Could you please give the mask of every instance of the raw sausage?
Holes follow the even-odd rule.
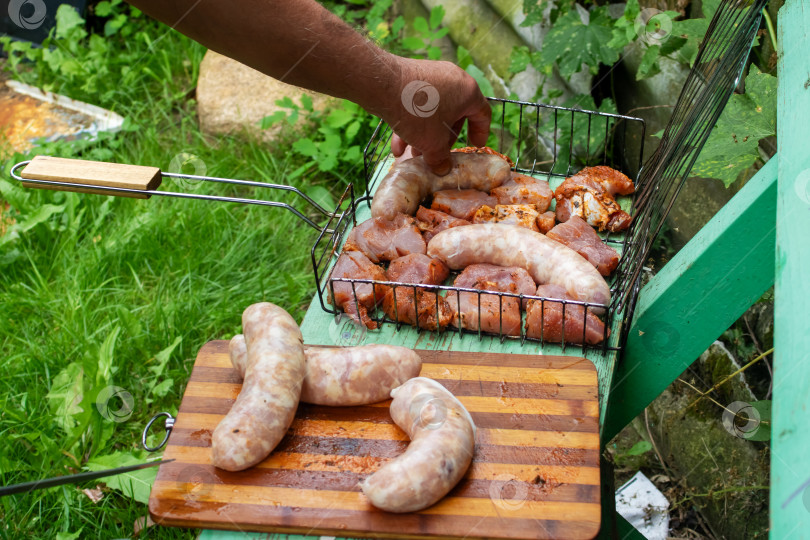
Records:
[[[386,511],[400,513],[420,510],[431,506],[447,494],[465,474],[471,462],[475,444],[475,425],[468,411],[448,390],[436,381],[422,377],[416,377],[390,392],[393,399],[390,408],[391,419],[410,437],[411,441],[405,453],[387,463],[369,477],[360,482],[360,487],[373,505]]]
[[[543,284],[549,283],[562,286],[573,299],[598,304],[608,304],[611,297],[610,289],[605,280],[589,262],[573,250],[541,234],[519,226],[496,224],[474,224],[445,230],[436,235],[428,244],[428,255],[443,261],[452,269],[461,269],[476,263],[486,263],[504,266],[517,266],[527,270],[536,283]],[[598,309],[591,308],[595,314]]]
[[[259,303],[249,307],[244,311],[242,319],[248,350],[248,359],[242,389],[233,406],[214,431],[212,437],[212,461],[215,466],[230,471],[237,471],[251,467],[266,458],[282,439],[293,420],[300,396],[305,370],[303,339],[300,330],[292,317],[280,307],[269,303]]]
[[[510,178],[511,172],[509,163],[497,155],[456,153],[451,154],[453,166],[446,176],[436,176],[425,163],[421,156],[395,163],[381,183],[374,196],[371,206],[372,216],[391,220],[399,213],[414,215],[420,203],[429,195],[437,191],[452,189],[475,189],[488,192],[493,188],[501,185]]]
[[[300,398],[303,402],[320,405],[337,406],[365,405],[382,401],[388,398],[391,390],[399,386],[411,378],[418,376],[421,369],[421,358],[413,350],[398,346],[377,344],[354,347],[335,348],[325,347],[304,347],[306,367],[306,371]],[[237,335],[231,341],[229,347],[232,363],[240,376],[244,376],[245,361],[247,357],[247,347],[243,335]]]

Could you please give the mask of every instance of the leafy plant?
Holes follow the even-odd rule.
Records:
[[[727,187],[737,180],[741,173],[753,165],[756,160],[760,159],[759,144],[761,140],[776,134],[776,100],[777,78],[761,72],[753,64],[745,81],[746,94],[733,94],[721,115],[692,170],[692,176],[721,179]]]
[[[431,60],[438,60],[441,56],[441,49],[432,43],[446,36],[449,30],[448,28],[441,28],[441,24],[445,14],[444,6],[438,5],[431,10],[428,21],[422,16],[415,17],[412,23],[415,35],[406,37],[401,40],[401,44],[404,49],[410,53],[409,55],[415,58],[424,58],[426,52],[426,57]]]

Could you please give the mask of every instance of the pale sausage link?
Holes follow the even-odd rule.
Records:
[[[360,482],[360,487],[373,505],[384,510],[398,513],[416,511],[429,507],[446,495],[462,478],[471,463],[475,444],[475,426],[467,410],[447,389],[432,379],[419,377],[412,379],[390,393],[394,398],[389,409],[394,422],[407,433],[411,441],[405,453],[387,463],[369,477]]]
[[[372,217],[380,217],[392,221],[398,213],[414,215],[420,204],[427,196],[437,191],[452,189],[476,189],[485,193],[509,180],[511,172],[509,163],[499,156],[486,154],[451,153],[453,167],[446,176],[436,176],[425,163],[421,156],[396,163],[391,168],[380,184],[373,198],[371,206]]]
[[[446,229],[432,238],[428,245],[428,256],[440,259],[452,269],[462,269],[472,264],[485,263],[507,266],[516,266],[526,269],[537,284],[554,284],[563,287],[572,298],[581,301],[607,305],[611,297],[610,288],[598,271],[583,257],[568,247],[548,238],[544,235],[519,226],[496,224],[474,224],[468,226]],[[598,309],[591,308],[595,314]]]
[[[300,330],[292,317],[281,308],[269,303],[260,303],[248,307],[243,314],[242,320],[248,351],[248,361],[242,389],[233,406],[214,431],[212,437],[212,460],[214,465],[225,470],[236,471],[251,467],[266,458],[282,439],[293,420],[298,403],[305,372],[303,340]]]
[[[337,406],[365,405],[388,399],[391,390],[418,375],[421,369],[421,359],[417,353],[405,347],[377,344],[353,347],[305,347],[306,371],[300,398],[302,402],[320,405]],[[247,347],[243,335],[237,335],[230,341],[229,348],[232,364],[240,376],[244,376],[247,356]]]

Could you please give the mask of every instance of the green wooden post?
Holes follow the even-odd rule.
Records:
[[[780,155],[777,212],[775,298],[775,332],[774,381],[772,417],[770,536],[775,539],[790,539],[810,538],[810,433],[806,430],[810,421],[810,355],[807,345],[810,334],[810,238],[810,154],[807,150],[810,133],[807,122],[810,118],[810,12],[806,0],[787,0],[779,15],[778,143]]]
[[[663,391],[670,384],[772,285],[774,277],[774,262],[777,158],[773,157],[745,186],[641,291],[622,362],[614,375],[602,431],[603,444],[611,439]]]

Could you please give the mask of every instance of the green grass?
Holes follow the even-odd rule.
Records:
[[[22,189],[9,180],[10,165],[31,155],[17,155],[6,161],[0,182],[1,198],[11,204],[2,219],[17,221],[0,240],[0,361],[3,373],[0,388],[0,483],[9,484],[76,472],[100,457],[114,455],[113,461],[147,456],[137,451],[141,430],[150,417],[160,411],[176,412],[198,348],[211,339],[227,339],[240,330],[242,309],[254,302],[271,301],[289,310],[299,322],[315,288],[308,250],[315,238],[314,231],[282,209],[153,197],[147,201]],[[19,65],[16,77],[114,110],[127,118],[127,130],[92,142],[57,143],[41,146],[35,153],[158,166],[166,170],[175,154],[189,151],[204,161],[209,175],[292,184],[310,191],[319,184],[336,193],[335,176],[304,176],[291,180],[288,175],[306,163],[303,157],[289,155],[285,141],[272,146],[244,138],[222,137],[208,140],[199,132],[192,92],[204,49],[182,36],[141,18],[129,22],[131,34],[110,36],[110,49],[76,78],[39,65]],[[0,538],[55,537],[60,533],[79,533],[81,538],[116,538],[132,536],[134,522],[148,510],[123,489],[104,488],[104,499],[95,504],[79,490],[104,483],[93,483],[55,488],[0,499]],[[99,391],[113,384],[134,396],[134,411],[126,422],[117,423],[104,419],[94,405]],[[189,187],[203,193],[251,195],[249,191],[208,184]],[[153,527],[148,537],[192,537],[194,531]],[[126,85],[118,74],[129,67]],[[82,44],[75,54],[84,59]],[[147,46],[162,36],[157,47]]]

